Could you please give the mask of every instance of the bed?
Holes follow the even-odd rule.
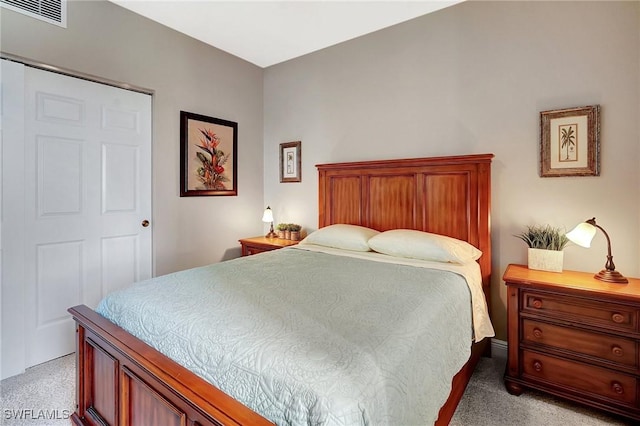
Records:
[[[483,255],[477,260],[479,287],[488,301],[491,269],[490,212],[490,166],[492,154],[463,156],[345,163],[319,165],[319,229],[336,224],[351,224],[383,231],[398,229],[410,229],[445,235],[467,242],[480,250]],[[220,425],[259,425],[272,423],[241,402],[242,398],[233,399],[205,378],[209,373],[187,368],[86,306],[76,306],[69,310],[77,324],[77,410],[72,416],[73,423],[81,425],[105,424]],[[468,359],[451,379],[451,389],[438,411],[436,424],[448,424],[481,355],[489,352],[488,338],[472,344],[468,339]],[[312,253],[303,249],[285,249],[255,256],[272,265],[289,258],[289,264],[310,256],[322,256],[323,262],[369,262],[368,259],[337,259],[330,253]],[[279,290],[279,284],[274,287],[265,279],[266,293],[249,290],[243,297],[256,297],[260,305],[269,306],[268,296]],[[169,277],[174,280],[184,281],[185,274],[208,276],[212,271],[205,267]],[[248,269],[258,261],[244,258],[224,267],[241,266]],[[365,267],[381,278],[388,267]],[[175,294],[174,304],[182,306],[183,297],[179,292]],[[177,359],[171,348],[181,346],[173,344],[162,350]],[[232,297],[240,286],[236,283],[228,289]],[[184,305],[184,314],[197,310],[191,305]],[[284,288],[282,294],[292,295],[291,288]],[[327,266],[323,268],[339,270],[344,266]],[[230,322],[226,327],[232,332],[236,325]],[[270,315],[276,315],[279,309],[274,305]],[[330,281],[337,282],[341,278],[338,273]],[[428,356],[431,350],[424,347],[424,357]],[[453,339],[458,346],[465,339]],[[385,305],[377,305],[375,312],[383,309]],[[191,319],[182,325],[191,328]],[[377,418],[364,420],[376,424]],[[375,311],[363,309],[363,315]],[[159,276],[155,281],[170,279]],[[372,334],[370,330],[357,335]]]

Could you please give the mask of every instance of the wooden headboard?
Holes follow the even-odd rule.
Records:
[[[478,261],[481,268],[485,292],[488,302],[491,270],[490,204],[490,167],[493,154],[474,155],[326,164],[317,165],[319,173],[319,227],[340,223],[361,225],[382,231],[392,229],[412,229],[441,234],[467,241],[481,250],[484,254]]]

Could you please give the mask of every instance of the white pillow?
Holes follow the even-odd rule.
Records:
[[[371,249],[377,252],[393,256],[442,262],[463,263],[477,260],[482,254],[480,250],[465,241],[437,234],[405,229],[384,231],[371,238],[368,242]]]
[[[361,251],[365,252],[371,250],[367,242],[372,237],[380,233],[378,231],[364,227],[355,225],[341,224],[336,224],[324,227],[310,234],[298,244],[313,244],[354,251]]]

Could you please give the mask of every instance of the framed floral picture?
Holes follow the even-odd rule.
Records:
[[[180,111],[180,196],[237,196],[237,141],[238,123],[188,112]]]
[[[294,142],[280,143],[280,153],[279,157],[280,161],[280,183],[295,182],[301,182],[301,141],[296,141]]]
[[[540,113],[541,142],[540,149],[540,177],[577,176],[599,176],[600,172],[600,105],[545,111]]]

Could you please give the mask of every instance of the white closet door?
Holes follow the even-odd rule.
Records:
[[[25,344],[26,352],[25,367],[34,365],[74,351],[74,326],[66,309],[78,303],[94,307],[105,294],[151,276],[151,227],[143,227],[142,221],[151,221],[151,96],[32,68],[24,67],[24,140],[3,142],[23,144],[24,154],[22,173],[11,178],[24,181],[24,223],[23,227]],[[3,241],[3,250],[11,249],[11,241]]]

